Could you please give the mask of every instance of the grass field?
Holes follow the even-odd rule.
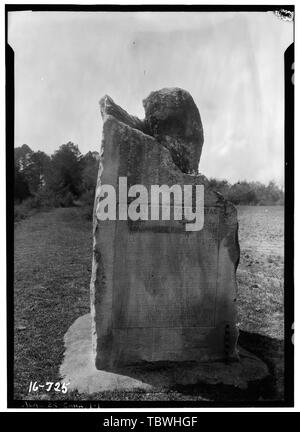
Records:
[[[276,338],[283,339],[284,331],[283,300],[284,244],[284,210],[282,206],[266,207],[243,206],[238,208],[239,218],[239,235],[241,251],[241,261],[238,269],[239,297],[239,306],[241,325],[243,329]]]
[[[33,394],[28,392],[30,381],[45,382],[59,380],[59,367],[62,361],[64,352],[63,337],[69,326],[80,316],[89,311],[89,282],[91,271],[92,234],[91,223],[83,217],[82,210],[77,208],[60,208],[45,212],[37,213],[15,224],[15,264],[14,287],[15,320],[14,359],[14,399],[68,399],[79,400],[91,399],[87,395],[51,393],[40,392]],[[265,397],[271,399],[281,399],[283,390],[283,211],[283,207],[238,207],[240,229],[239,233],[241,250],[241,259],[238,271],[239,292],[238,297],[240,337],[241,345],[253,352],[258,354],[267,362],[274,377]],[[221,394],[219,388],[214,395],[209,390],[202,387],[183,392],[175,391],[164,393],[151,394],[143,393],[136,394],[105,393],[93,395],[92,399],[105,400],[189,400],[218,399]],[[230,393],[228,397],[234,399],[253,397],[253,395]]]

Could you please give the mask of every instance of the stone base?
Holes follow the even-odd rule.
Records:
[[[86,314],[75,321],[65,335],[65,351],[64,360],[60,368],[60,374],[64,382],[70,383],[68,387],[69,391],[76,390],[80,393],[89,394],[106,391],[128,391],[143,390],[149,392],[154,392],[173,389],[177,386],[185,386],[203,383],[212,385],[221,384],[236,387],[242,389],[247,389],[249,383],[266,378],[269,374],[267,366],[259,358],[243,349],[239,348],[240,361],[232,362],[227,364],[223,362],[197,363],[193,362],[181,363],[147,364],[119,370],[117,374],[96,369],[92,349],[91,320],[90,314]]]

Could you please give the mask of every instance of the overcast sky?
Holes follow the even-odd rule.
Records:
[[[226,178],[231,182],[244,179],[267,182],[274,178],[278,183],[283,184],[284,130],[284,51],[292,43],[293,27],[291,23],[281,20],[272,13],[207,13],[99,12],[14,12],[9,14],[9,42],[15,52],[15,147],[26,143],[34,150],[42,150],[51,155],[61,144],[71,141],[77,144],[82,153],[92,150],[99,151],[102,125],[98,103],[103,94],[108,94],[120,105],[134,115],[144,118],[142,101],[151,91],[164,87],[182,87],[191,93],[199,109],[203,124],[205,138],[199,170],[208,177]]]

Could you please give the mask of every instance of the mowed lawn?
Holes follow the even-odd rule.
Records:
[[[30,396],[27,391],[31,380],[43,384],[47,381],[57,382],[59,378],[58,370],[63,358],[64,349],[63,336],[75,319],[89,311],[89,284],[91,272],[92,252],[92,226],[91,222],[83,218],[80,209],[70,208],[59,208],[48,212],[38,213],[16,224],[15,231],[15,274],[14,278],[15,330],[15,341],[14,346],[15,352],[14,375],[15,399]]]
[[[92,258],[92,223],[85,218],[80,208],[60,208],[45,212],[37,213],[29,218],[15,224],[15,275],[14,288],[15,320],[14,399],[63,398],[62,394],[41,392],[28,394],[30,381],[36,381],[42,384],[48,381],[55,382],[59,381],[59,367],[63,359],[64,347],[63,337],[70,325],[80,316],[89,312],[89,287]],[[241,260],[238,272],[239,291],[238,295],[239,325],[242,331],[240,340],[243,346],[259,354],[268,364],[277,380],[281,382],[279,394],[282,394],[283,360],[283,346],[281,341],[283,337],[283,207],[239,207]],[[174,391],[167,394],[113,395],[103,394],[94,395],[88,399],[140,400],[203,400],[200,389],[194,389],[192,394],[185,394]],[[66,395],[66,399],[87,399],[87,395],[73,394]]]

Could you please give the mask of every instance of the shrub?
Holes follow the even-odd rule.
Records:
[[[17,222],[21,220],[26,218],[28,215],[28,210],[24,204],[24,202],[20,204],[15,204],[14,209],[14,221]]]
[[[70,191],[65,192],[67,193],[57,195],[56,199],[58,204],[58,206],[65,207],[70,207],[74,206],[74,202],[76,198]]]
[[[94,199],[95,195],[95,191],[93,190],[88,190],[81,195],[80,200],[80,205],[82,206],[82,210],[84,218],[88,220],[92,220],[93,216]]]
[[[54,207],[58,207],[60,205],[57,199],[51,191],[44,189],[42,189],[32,196],[24,200],[20,203],[15,203],[14,208],[14,221],[19,221],[31,215],[36,211],[40,209],[49,209]]]

